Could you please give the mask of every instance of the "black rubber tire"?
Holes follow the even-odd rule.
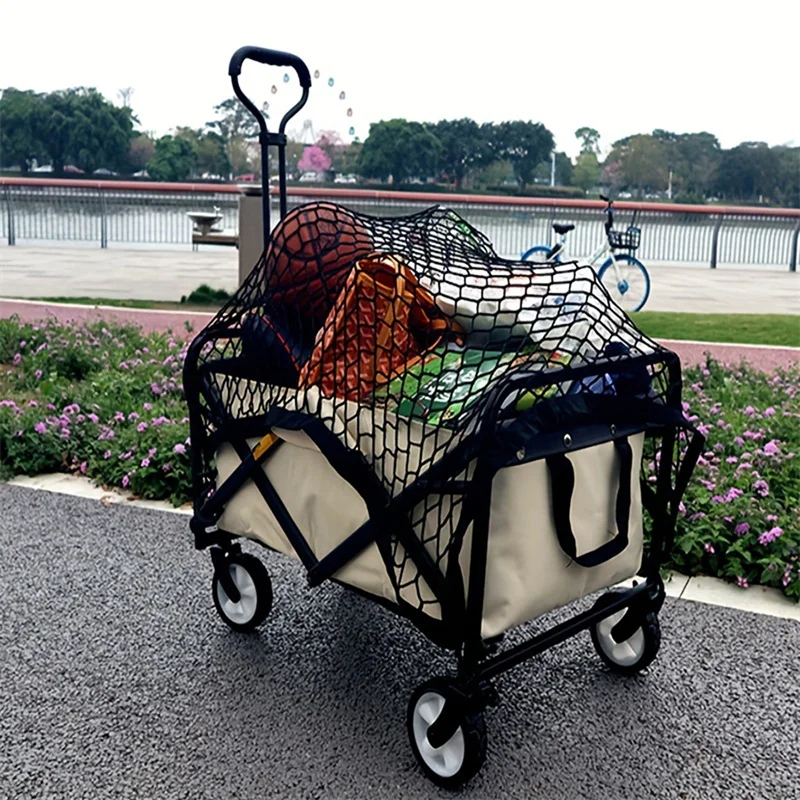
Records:
[[[243,633],[252,632],[265,620],[271,611],[273,600],[273,592],[270,576],[262,563],[256,556],[246,553],[236,553],[225,559],[229,567],[235,564],[246,570],[254,583],[256,594],[256,608],[254,614],[247,622],[240,624],[229,618],[224,611],[220,602],[219,592],[224,593],[215,573],[212,583],[212,594],[215,608],[222,619],[232,630]]]
[[[486,758],[487,746],[486,727],[482,711],[467,711],[461,716],[460,727],[464,736],[464,757],[460,767],[455,774],[446,777],[439,774],[428,765],[419,750],[414,731],[414,714],[418,702],[427,692],[433,692],[445,698],[453,694],[457,686],[456,682],[447,678],[434,678],[420,685],[412,694],[408,705],[406,721],[410,744],[415,757],[422,770],[433,783],[447,789],[456,789],[464,785],[479,772]]]
[[[596,651],[601,659],[611,671],[617,674],[629,676],[637,674],[649,666],[655,659],[659,652],[661,641],[660,625],[657,613],[649,610],[643,617],[642,625],[634,634],[641,630],[644,637],[644,646],[641,656],[632,664],[621,664],[614,660],[603,648],[600,642],[598,632],[599,623],[592,625],[590,629],[592,641]],[[595,607],[601,607],[615,599],[618,591],[611,591],[601,596]]]

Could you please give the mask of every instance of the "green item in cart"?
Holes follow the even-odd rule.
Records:
[[[480,349],[469,349],[462,352],[458,361],[448,364],[438,376],[427,381],[415,396],[406,396],[399,403],[396,410],[398,415],[423,420],[431,424],[443,424],[455,418],[472,404],[494,380],[514,364],[530,358],[529,354],[493,352]]]

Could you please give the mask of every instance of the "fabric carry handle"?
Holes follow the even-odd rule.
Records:
[[[571,463],[565,454],[561,453],[549,456],[545,459],[550,473],[553,503],[553,511],[556,533],[562,550],[579,565],[585,567],[597,566],[620,554],[628,546],[633,455],[631,447],[627,439],[618,439],[613,442],[620,459],[620,472],[615,511],[617,534],[614,538],[592,551],[581,555],[577,555],[577,544],[572,528],[570,519],[571,501],[575,483],[574,470]]]

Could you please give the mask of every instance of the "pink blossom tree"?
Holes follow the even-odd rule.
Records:
[[[306,147],[301,158],[298,162],[298,169],[302,172],[325,172],[329,170],[331,165],[331,160],[320,147],[315,145]]]

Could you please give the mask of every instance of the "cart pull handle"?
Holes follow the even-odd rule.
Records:
[[[550,472],[553,498],[553,511],[556,533],[562,550],[579,565],[587,568],[597,566],[620,554],[628,545],[631,496],[631,482],[633,455],[628,439],[614,439],[614,446],[620,458],[619,488],[617,493],[615,513],[618,533],[614,538],[592,551],[581,555],[577,555],[577,545],[570,521],[570,509],[575,480],[572,464],[563,452],[549,456],[545,459]]]
[[[307,89],[311,88],[311,77],[307,65],[297,56],[286,52],[251,46],[245,46],[240,48],[235,52],[230,61],[228,73],[230,77],[240,76],[242,64],[245,60],[250,59],[266,65],[291,67],[296,71],[302,88]]]

